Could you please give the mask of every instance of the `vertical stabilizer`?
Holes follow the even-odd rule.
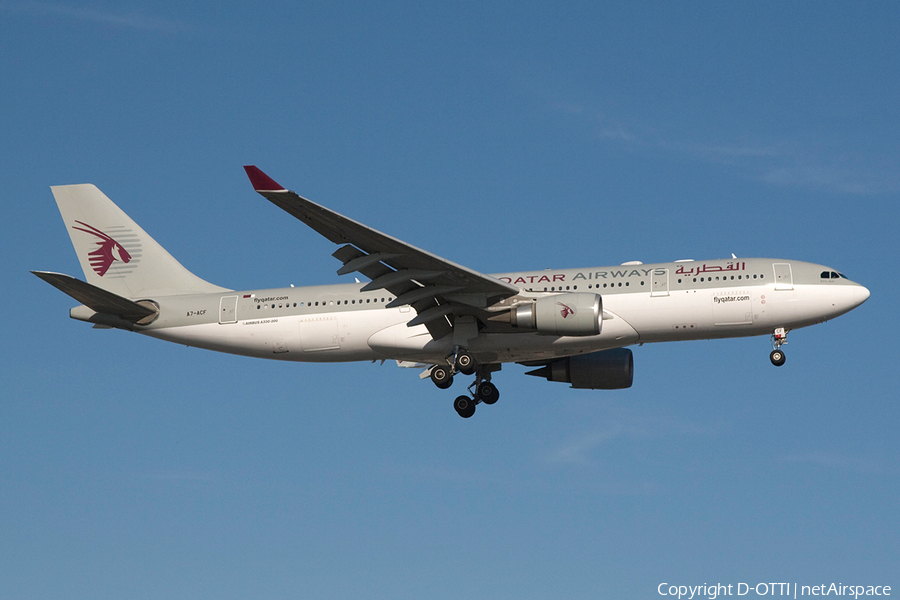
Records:
[[[51,187],[54,196],[88,283],[123,297],[134,299],[168,295],[220,292],[227,289],[212,284],[196,276],[185,268],[93,184],[79,184]]]

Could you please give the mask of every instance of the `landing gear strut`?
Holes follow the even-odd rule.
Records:
[[[452,385],[454,373],[461,373],[465,375],[470,375],[476,372],[477,368],[477,364],[473,356],[465,350],[457,349],[456,354],[447,358],[447,365],[437,365],[432,368],[430,372],[430,377],[433,383],[440,389],[447,389]]]
[[[778,328],[773,332],[772,339],[774,348],[769,356],[770,360],[774,366],[781,366],[786,362],[786,357],[784,353],[781,349],[781,346],[787,343],[787,331],[783,328]]]
[[[447,365],[439,364],[431,368],[429,376],[433,383],[440,389],[447,389],[452,385],[454,374],[458,372],[466,375],[475,374],[475,380],[469,387],[469,395],[462,395],[455,398],[453,405],[455,410],[462,418],[469,418],[474,415],[476,406],[481,403],[492,405],[498,401],[500,394],[497,388],[490,380],[491,373],[500,370],[500,364],[478,365],[473,356],[464,350],[460,349],[453,355],[447,358]]]

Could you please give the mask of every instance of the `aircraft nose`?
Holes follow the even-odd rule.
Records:
[[[829,295],[830,299],[828,301],[830,305],[831,319],[854,309],[866,301],[870,294],[869,290],[864,286],[854,283],[848,285],[844,285],[832,287]]]
[[[857,285],[855,291],[855,306],[859,306],[868,299],[870,295],[870,291],[865,287],[861,285]]]
[[[842,308],[844,312],[852,310],[862,304],[869,298],[870,294],[869,290],[865,287],[859,284],[855,284],[850,286],[845,286],[844,290],[845,290],[841,297],[841,302],[844,306]]]

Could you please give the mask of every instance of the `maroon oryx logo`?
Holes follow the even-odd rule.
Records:
[[[75,222],[84,227],[72,227],[74,229],[88,233],[100,239],[96,243],[100,247],[88,254],[90,264],[94,271],[101,277],[105,275],[113,263],[117,260],[127,263],[131,261],[132,257],[119,242],[103,232],[88,224],[76,220]]]
[[[566,318],[571,315],[575,315],[575,311],[569,306],[561,302],[557,302],[557,306],[561,306],[561,314],[562,318]]]

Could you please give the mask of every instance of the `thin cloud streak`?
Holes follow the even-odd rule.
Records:
[[[620,424],[612,428],[584,435],[578,438],[569,440],[562,446],[550,453],[547,463],[564,464],[587,465],[591,462],[589,457],[599,447],[625,434],[625,427]]]
[[[211,473],[183,471],[171,471],[169,472],[143,473],[135,475],[137,479],[153,481],[178,482],[213,482],[217,481],[218,477]]]
[[[882,470],[880,465],[870,459],[851,457],[832,453],[817,451],[807,453],[786,456],[782,459],[788,463],[792,463],[804,465],[813,465],[825,468],[851,471],[870,474],[879,472]]]
[[[109,10],[103,10],[84,6],[74,7],[44,2],[29,1],[13,3],[7,2],[0,2],[0,10],[9,13],[33,17],[54,17],[110,25],[122,28],[152,32],[172,34],[190,31],[190,27],[183,23],[149,16],[132,11],[127,13]]]
[[[642,440],[673,436],[715,435],[715,429],[676,419],[651,415],[633,414],[606,418],[607,422],[614,421],[602,429],[568,439],[557,448],[549,452],[544,462],[548,464],[557,465],[566,464],[570,465],[589,466],[594,462],[593,456],[604,446],[619,439]]]
[[[796,142],[782,141],[727,141],[687,141],[675,139],[657,129],[634,123],[628,123],[574,103],[555,102],[553,106],[558,111],[592,121],[595,126],[595,135],[602,140],[626,145],[631,151],[663,152],[689,158],[699,162],[731,166],[747,173],[749,177],[774,186],[802,188],[862,196],[896,192],[900,191],[900,157],[878,157],[858,156],[839,150],[818,147],[813,149]]]

